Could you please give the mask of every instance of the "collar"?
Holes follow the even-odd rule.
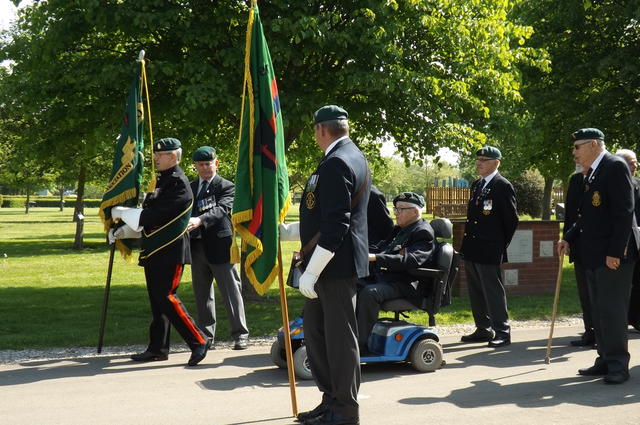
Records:
[[[592,171],[591,172],[591,176],[593,176],[595,171],[601,162],[603,157],[608,153],[606,150],[603,150],[593,162],[590,167]]]
[[[198,176],[199,182],[198,186],[200,187],[205,181],[209,183],[210,184],[213,180],[215,178],[216,174],[214,174],[210,179],[206,180]]]
[[[487,186],[492,179],[498,174],[498,169],[496,169],[496,170],[487,176],[486,177],[482,177],[480,178],[485,180],[485,182],[483,188]]]
[[[348,138],[348,134],[337,139],[330,144],[325,151],[325,156],[334,148],[337,143],[343,140]]]

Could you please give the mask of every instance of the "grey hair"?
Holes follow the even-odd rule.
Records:
[[[182,156],[182,148],[179,148],[175,150],[177,162],[180,163]]]
[[[605,149],[606,147],[604,140],[599,139],[595,139],[595,140],[600,148]]]
[[[637,157],[635,152],[629,149],[620,149],[616,152],[616,156],[619,156],[625,159],[625,160],[630,159],[637,159]]]
[[[348,120],[342,119],[340,120],[330,120],[319,123],[322,127],[324,127],[331,136],[336,137],[347,135],[349,131],[349,127]]]

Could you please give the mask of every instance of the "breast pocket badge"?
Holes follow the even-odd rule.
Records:
[[[488,215],[491,213],[492,207],[492,200],[490,199],[485,199],[483,202],[483,213],[484,215]]]
[[[306,209],[311,210],[315,207],[316,202],[316,198],[314,192],[308,192],[306,195],[305,200]]]
[[[602,203],[601,197],[599,193],[599,191],[595,191],[592,196],[592,205],[595,207],[597,207],[601,205]]]

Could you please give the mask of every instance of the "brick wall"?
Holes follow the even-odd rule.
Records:
[[[505,286],[507,295],[551,293],[555,291],[559,259],[556,253],[557,242],[559,238],[560,222],[556,221],[520,221],[517,230],[518,237],[516,241],[518,246],[512,242],[515,254],[520,254],[520,259],[510,255],[509,261],[518,260],[518,262],[503,263],[503,268],[505,276]],[[454,284],[454,295],[468,295],[463,261]],[[463,237],[465,220],[455,220],[453,224],[453,244],[455,249],[459,251]],[[528,253],[531,257],[531,262],[526,262]],[[541,257],[541,242],[543,242],[543,251]],[[545,256],[549,251],[551,249],[551,256]]]

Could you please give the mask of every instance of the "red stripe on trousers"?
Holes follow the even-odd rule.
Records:
[[[181,318],[183,322],[189,330],[195,337],[196,340],[201,344],[205,343],[204,339],[182,307],[180,301],[174,297],[173,293],[176,291],[179,284],[182,273],[183,265],[181,264],[177,264],[173,279],[172,278],[171,290],[168,298],[177,314]]]

